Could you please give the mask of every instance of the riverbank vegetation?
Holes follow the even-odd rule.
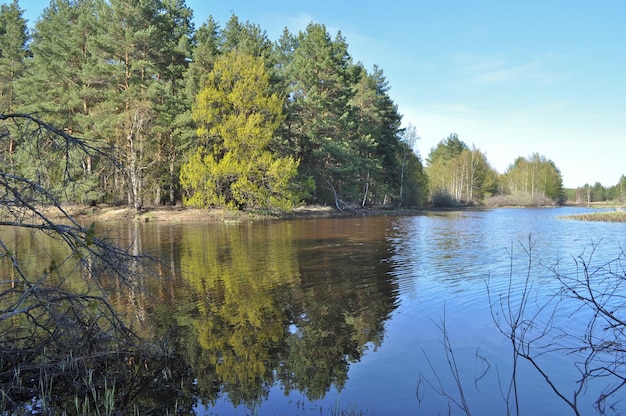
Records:
[[[415,147],[418,138],[413,128],[401,129],[401,114],[388,93],[390,87],[381,68],[366,69],[349,55],[347,40],[338,32],[333,38],[322,24],[312,24],[296,35],[286,31],[273,43],[259,26],[233,17],[222,27],[210,17],[196,31],[191,22],[192,12],[183,2],[96,0],[79,1],[53,0],[30,32],[17,2],[0,7],[0,185],[0,225],[42,240],[51,238],[62,242],[62,251],[41,252],[49,266],[35,271],[21,256],[17,236],[13,246],[0,242],[3,277],[0,283],[0,384],[0,414],[50,413],[64,405],[64,412],[77,414],[164,413],[171,409],[191,409],[193,402],[177,403],[176,390],[188,373],[162,335],[137,333],[113,308],[110,293],[133,303],[149,266],[159,263],[144,256],[136,245],[122,249],[70,215],[64,205],[130,207],[143,222],[152,219],[140,211],[146,206],[227,207],[233,211],[287,209],[303,203],[334,207],[346,211],[369,206],[408,207],[484,204],[491,198],[507,196],[529,204],[559,203],[565,197],[559,170],[553,162],[540,155],[518,158],[503,175],[491,169],[483,152],[469,147],[453,134],[430,152],[426,167]],[[146,391],[153,393],[148,399],[140,400]]]
[[[347,39],[339,32],[332,36],[323,24],[313,23],[297,34],[285,30],[278,40],[270,40],[262,27],[234,16],[222,26],[210,16],[198,29],[192,24],[193,11],[182,2],[137,2],[93,0],[77,2],[54,0],[32,27],[28,27],[17,1],[0,9],[0,103],[5,114],[32,114],[87,142],[109,156],[85,159],[72,174],[81,192],[64,192],[64,202],[142,207],[184,204],[194,207],[222,206],[237,209],[286,208],[301,204],[323,204],[346,210],[373,205],[404,207],[500,204],[514,198],[517,204],[558,204],[568,197],[582,198],[583,191],[565,193],[556,164],[542,155],[519,156],[504,173],[495,172],[480,149],[468,146],[453,133],[432,150],[424,164],[418,151],[419,139],[414,126],[401,127],[402,115],[388,93],[391,87],[380,67],[366,68],[349,54]],[[3,123],[3,131],[12,137],[0,151],[9,170],[42,182],[56,183],[54,170],[34,171],[28,162],[28,148],[20,135],[27,125]],[[595,185],[594,197],[600,197]]]
[[[86,158],[108,158],[107,154],[29,115],[1,115],[17,124],[29,122],[24,142],[34,149],[46,148],[48,152],[31,152],[32,166],[57,169],[60,187],[51,192],[33,180],[8,172],[0,172],[0,225],[3,236],[0,246],[0,414],[24,415],[87,414],[192,414],[201,400],[215,400],[226,391],[233,403],[254,408],[267,391],[266,377],[274,377],[290,389],[304,390],[309,400],[319,400],[334,385],[341,389],[350,363],[382,342],[380,319],[390,315],[395,303],[385,300],[394,287],[379,279],[380,296],[373,295],[368,284],[331,314],[327,308],[332,286],[320,292],[298,290],[288,308],[271,298],[275,288],[265,280],[285,279],[285,289],[302,277],[293,256],[281,256],[269,249],[256,255],[272,264],[268,273],[257,274],[243,287],[239,286],[243,273],[249,273],[247,260],[250,254],[242,234],[230,232],[229,227],[222,228],[222,235],[203,234],[205,244],[189,244],[193,249],[170,263],[145,255],[141,241],[136,234],[139,222],[128,221],[126,244],[107,238],[94,222],[87,226],[73,217],[55,195],[64,196],[60,189],[74,189],[72,171]],[[165,300],[196,310],[184,324],[170,322],[162,327],[147,324],[149,312],[158,315]],[[190,285],[190,299],[172,299],[175,285]],[[190,265],[211,251],[215,264],[195,269]],[[320,376],[303,382],[312,357]],[[287,315],[303,332],[291,333],[284,328]],[[364,414],[356,409],[332,408],[329,414]],[[230,262],[231,257],[216,254],[233,249],[233,257],[242,260],[241,268]],[[375,276],[384,275],[388,264],[382,261]],[[329,342],[322,347],[316,342],[321,332]],[[219,337],[235,328],[239,328],[228,338]],[[156,280],[160,289],[154,292],[149,289]],[[346,279],[337,275],[333,280],[338,283]],[[189,331],[185,338],[174,331]],[[337,328],[355,327],[344,333]],[[335,246],[328,246],[327,251],[336,253]]]
[[[80,192],[81,182],[76,180],[77,165],[91,158],[107,159],[108,155],[83,141],[30,116],[1,116],[17,126],[29,125],[28,134],[20,136],[22,148],[30,150],[28,162],[31,169],[54,175],[55,182],[38,182],[4,168],[0,173],[0,227],[11,236],[0,243],[0,414],[118,414],[122,411],[144,414],[159,408],[159,404],[133,399],[144,395],[145,390],[160,391],[168,397],[172,380],[179,378],[185,370],[164,343],[137,331],[112,304],[111,292],[131,300],[142,290],[138,285],[157,261],[146,256],[133,246],[125,248],[96,232],[93,224],[83,226],[65,210],[55,194]],[[4,135],[1,144],[6,148],[10,136]]]
[[[626,222],[626,212],[620,209],[609,211],[599,211],[573,215],[561,217],[565,219],[570,219],[584,221],[592,221],[615,222]]]

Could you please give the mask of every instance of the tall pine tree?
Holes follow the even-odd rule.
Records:
[[[99,128],[101,114],[99,108],[106,99],[105,94],[109,78],[105,69],[106,65],[96,46],[101,27],[96,15],[103,2],[99,0],[52,0],[35,26],[30,47],[33,57],[27,61],[26,73],[16,83],[17,94],[23,99],[22,111],[33,113],[73,135],[79,135],[91,141],[94,146],[98,146],[105,133]],[[71,166],[81,166],[83,171],[74,173],[76,178],[74,182],[82,182],[84,186],[67,195],[68,198],[77,198],[79,202],[97,201],[103,197],[98,175],[95,173],[93,155],[82,155],[86,159]],[[28,149],[20,149],[25,151],[23,164],[24,168],[28,168]]]
[[[25,68],[25,62],[28,52],[26,45],[29,37],[25,19],[23,17],[23,12],[20,8],[17,0],[15,0],[9,5],[4,4],[0,6],[0,107],[4,113],[14,112],[20,101],[16,93],[15,82],[23,75]]]
[[[191,12],[179,1],[164,2],[157,0],[139,1],[111,0],[105,20],[110,23],[107,27],[107,42],[104,49],[109,61],[114,69],[114,78],[108,99],[112,113],[116,148],[122,150],[125,162],[126,194],[128,204],[138,209],[143,205],[147,170],[160,163],[169,163],[165,157],[155,158],[159,151],[163,151],[164,141],[151,140],[156,134],[175,135],[164,127],[174,114],[173,108],[168,117],[161,117],[158,104],[165,90],[175,89],[174,96],[180,88],[182,94],[182,84],[170,83],[174,77],[181,77],[186,61],[186,51],[184,46],[191,34]]]
[[[287,109],[291,122],[289,139],[295,144],[303,175],[313,178],[316,187],[313,200],[328,202],[332,201],[334,194],[356,201],[360,193],[354,185],[358,180],[355,176],[355,164],[359,163],[358,149],[353,140],[355,135],[354,120],[350,103],[354,93],[352,86],[355,79],[345,40],[339,33],[333,41],[327,32],[324,25],[310,23],[304,33],[299,34],[298,45],[288,69],[288,73],[291,80]]]
[[[14,113],[22,101],[17,92],[16,84],[25,71],[25,60],[28,54],[27,44],[28,38],[28,32],[25,19],[22,17],[23,13],[16,0],[10,5],[3,4],[0,8],[0,111],[4,113]],[[0,153],[5,155],[4,161],[11,165],[12,170],[15,166],[15,160],[14,156],[19,142],[19,134],[10,134],[8,143],[0,149]],[[9,125],[4,128],[10,129]]]

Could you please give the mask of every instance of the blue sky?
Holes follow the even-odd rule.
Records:
[[[233,14],[264,28],[271,40],[277,40],[285,26],[295,34],[311,22],[323,23],[333,37],[339,30],[347,40],[352,58],[371,69],[375,63],[383,70],[391,87],[389,94],[398,106],[405,125],[414,124],[421,138],[416,147],[424,160],[436,143],[456,132],[460,139],[484,152],[492,166],[502,173],[516,158],[537,152],[553,160],[562,173],[565,187],[573,187],[600,182],[606,186],[615,185],[626,170],[626,3],[620,0],[529,0],[520,2],[477,0],[469,1],[423,0],[353,1],[235,0],[231,1],[187,0],[186,4],[193,9],[197,28],[210,14],[223,26]],[[33,0],[21,0],[20,4],[32,25],[48,2]]]

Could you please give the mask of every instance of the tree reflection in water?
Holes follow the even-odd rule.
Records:
[[[178,324],[185,329],[177,345],[185,347],[185,357],[197,380],[197,395],[210,404],[223,394],[236,406],[241,404],[253,408],[267,398],[271,387],[279,383],[287,394],[293,390],[298,390],[311,400],[321,399],[333,385],[339,391],[345,384],[350,363],[358,361],[368,348],[377,348],[383,339],[384,323],[395,306],[396,287],[389,276],[387,263],[380,261],[388,256],[384,238],[361,233],[355,236],[319,235],[318,225],[311,222],[299,228],[293,223],[282,223],[214,227],[184,233],[181,237],[180,263],[187,288],[179,288],[178,293],[188,299],[175,313]]]
[[[390,264],[383,260],[390,256],[382,225],[373,225],[377,218],[361,219],[290,221],[229,225],[155,224],[131,223],[98,225],[97,233],[106,234],[128,248],[133,254],[146,253],[160,259],[147,276],[142,273],[132,285],[121,287],[112,280],[106,285],[114,305],[125,316],[136,333],[169,349],[170,356],[160,356],[149,362],[120,360],[119,366],[109,370],[126,374],[113,386],[118,410],[148,414],[193,413],[199,404],[210,406],[225,398],[235,406],[244,405],[252,410],[268,399],[271,388],[279,385],[286,395],[296,390],[312,401],[323,398],[332,387],[340,391],[345,385],[350,364],[359,361],[368,349],[379,347],[383,339],[386,321],[396,307],[398,288],[390,273]],[[68,389],[68,397],[57,397],[60,408],[72,409],[75,398]],[[48,257],[33,254],[31,268],[47,267],[37,263],[39,257],[49,262]],[[53,246],[42,249],[46,252],[55,251]],[[77,275],[75,285],[81,285],[81,277]]]

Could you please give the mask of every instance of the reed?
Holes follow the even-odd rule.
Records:
[[[570,215],[559,217],[563,219],[568,219],[582,221],[589,221],[612,222],[626,222],[626,211],[616,210],[614,211],[601,211],[582,214]]]

